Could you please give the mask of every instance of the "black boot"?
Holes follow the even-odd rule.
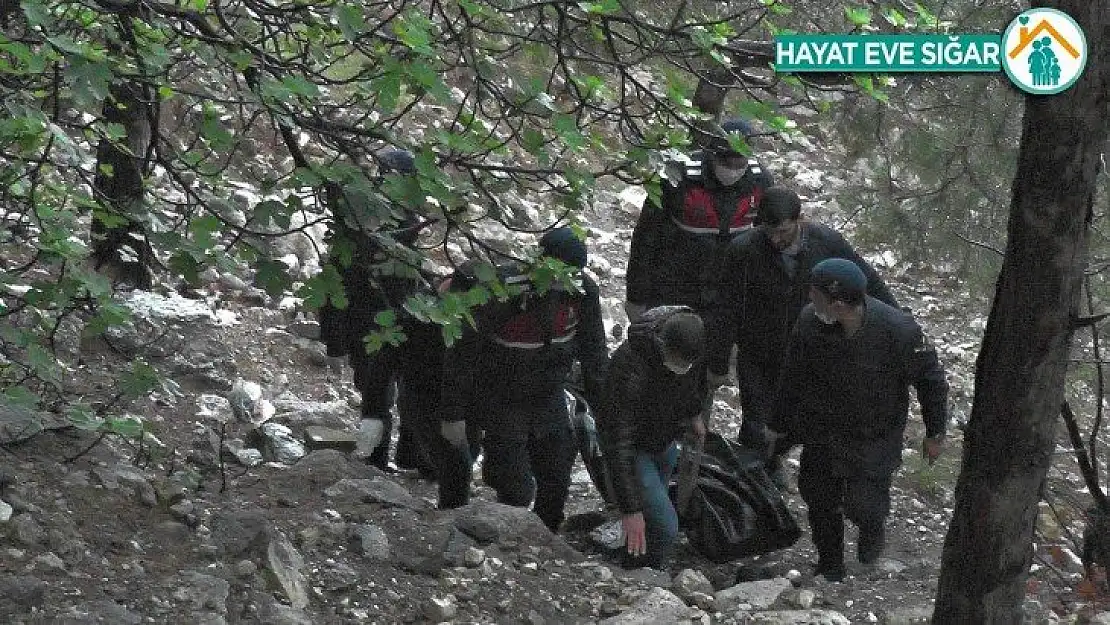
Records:
[[[861,564],[868,565],[872,564],[878,560],[883,553],[885,546],[885,524],[881,523],[873,526],[861,526],[857,548],[857,554],[858,560]]]
[[[819,558],[815,571],[815,575],[824,576],[828,581],[835,582],[842,581],[846,573],[843,552],[843,544],[844,524],[842,515],[838,513],[833,513],[822,515],[814,515],[811,511],[810,522],[812,538],[817,549]]]

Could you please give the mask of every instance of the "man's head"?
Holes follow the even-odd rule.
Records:
[[[754,132],[750,124],[743,119],[733,118],[722,123],[720,128],[724,136],[715,136],[710,143],[710,150],[714,175],[720,183],[726,186],[731,186],[742,178],[748,167],[748,157],[734,149],[728,139],[728,134],[739,133],[747,140]]]
[[[664,367],[677,374],[685,374],[705,356],[705,334],[703,321],[697,314],[690,312],[679,312],[668,317],[657,330],[657,338]]]
[[[574,232],[570,227],[560,227],[547,232],[540,240],[540,246],[544,255],[558,259],[569,265],[580,268],[586,267],[587,259],[587,249],[585,244]]]
[[[864,300],[867,288],[867,279],[862,270],[853,262],[840,258],[831,258],[820,262],[811,270],[810,297],[813,302],[817,316],[826,324],[836,323],[843,315],[859,306]]]
[[[753,223],[766,233],[774,247],[780,251],[788,248],[794,244],[800,234],[801,202],[799,197],[793,190],[779,186],[775,186],[768,189],[760,203],[758,212]]]

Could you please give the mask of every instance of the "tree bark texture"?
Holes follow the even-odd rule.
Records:
[[[1061,0],[1036,4],[1055,7],[1074,17],[1086,33],[1089,49],[1087,68],[1075,86],[1056,96],[1027,96],[1017,170],[1012,190],[1007,249],[977,364],[973,412],[965,434],[962,471],[957,481],[955,513],[945,541],[933,624],[1021,624],[1038,505],[1054,450],[1074,322],[1079,310],[1083,274],[1087,261],[1087,243],[1101,155],[1107,138],[1110,89],[1110,0]]]
[[[126,224],[110,227],[94,217],[91,227],[93,267],[99,270],[105,270],[116,279],[140,288],[150,288],[152,281],[153,254],[140,219],[144,206],[144,175],[146,154],[152,137],[149,113],[150,99],[145,97],[141,86],[130,83],[118,83],[111,88],[103,113],[107,122],[119,124],[124,128],[125,138],[119,142],[101,138],[97,151],[97,169],[94,181],[94,194],[107,213],[125,219]]]

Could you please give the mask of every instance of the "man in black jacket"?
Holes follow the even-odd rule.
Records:
[[[758,449],[767,447],[766,429],[789,334],[800,312],[807,302],[811,269],[828,258],[844,258],[856,264],[866,277],[867,294],[891,306],[897,307],[897,302],[876,271],[860,257],[843,236],[827,226],[804,219],[799,196],[788,188],[776,186],[767,190],[754,228],[740,235],[729,246],[721,276],[726,314],[719,328],[723,335],[712,342],[710,380],[714,385],[727,381],[730,354],[735,343],[737,380],[743,414],[739,442]],[[769,470],[780,486],[787,483],[781,458],[789,451],[791,441],[781,439],[771,455]]]
[[[689,159],[668,163],[666,179],[662,181],[662,206],[654,206],[649,199],[643,206],[633,233],[626,279],[626,310],[631,321],[648,308],[661,305],[686,305],[705,316],[720,304],[716,290],[722,252],[734,236],[750,227],[766,189],[773,184],[772,177],[759,162],[738,152],[722,137],[716,137],[709,149],[693,153]],[[740,120],[729,120],[720,126],[725,133],[738,132],[749,138],[753,134],[750,125]]]
[[[811,534],[819,555],[816,573],[836,582],[845,575],[843,546],[845,516],[859,527],[858,561],[870,565],[881,555],[885,542],[885,520],[889,512],[891,479],[902,460],[902,444],[909,408],[909,386],[915,386],[926,429],[922,453],[931,463],[941,454],[946,427],[947,383],[935,350],[911,316],[866,294],[867,278],[855,263],[834,257],[817,264],[811,272],[810,305],[803,310],[792,333],[782,371],[781,384],[770,429],[794,438],[803,445],[798,490],[807,505]]]
[[[678,515],[668,496],[668,483],[677,463],[676,442],[688,427],[698,436],[705,436],[704,410],[709,396],[705,373],[704,323],[689,307],[666,306],[650,309],[630,326],[627,340],[614,353],[602,398],[595,411],[604,456],[608,459],[616,503],[621,510],[628,557],[625,565],[664,568],[671,556],[678,532]]]
[[[449,349],[444,370],[442,433],[466,456],[467,428],[483,429],[482,445],[484,449],[483,480],[497,492],[498,502],[516,506],[529,506],[553,532],[562,524],[572,468],[577,452],[564,390],[575,359],[581,362],[587,400],[597,398],[608,360],[598,286],[583,270],[588,259],[585,245],[570,228],[559,228],[546,233],[540,240],[541,256],[534,266],[515,265],[502,268],[501,277],[508,288],[519,292],[504,302],[494,300],[474,311],[477,329]],[[532,279],[550,270],[552,259],[571,267],[575,284],[567,285],[556,279],[542,290]],[[445,489],[441,482],[440,507],[452,507],[466,502],[466,493]]]
[[[337,203],[330,262],[340,274],[348,303],[342,310],[330,302],[320,309],[321,338],[331,356],[347,355],[354,374],[354,382],[361,395],[362,429],[377,432],[377,444],[369,452],[368,462],[384,470],[390,470],[389,451],[393,421],[391,410],[396,398],[401,423],[396,459],[400,468],[419,469],[425,477],[436,477],[436,469],[428,443],[435,439],[442,358],[445,348],[437,325],[422,323],[404,312],[401,304],[411,295],[430,286],[417,270],[418,260],[413,249],[422,223],[417,215],[401,210],[402,217],[385,219],[381,215],[398,213],[397,206],[374,209],[373,202],[386,200],[372,191],[352,187],[344,190]],[[379,313],[392,311],[406,337],[399,345],[386,344],[371,353],[366,349],[365,336],[380,328],[376,318]],[[387,149],[376,154],[381,175],[413,176],[416,172],[414,156],[406,150]]]

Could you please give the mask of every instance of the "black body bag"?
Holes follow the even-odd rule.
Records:
[[[680,514],[680,524],[693,548],[714,563],[724,563],[735,559],[768,553],[793,545],[801,535],[801,530],[782,495],[765,469],[763,460],[758,453],[710,431],[706,436],[705,444],[696,484],[685,512]],[[671,483],[670,493],[673,502],[677,484]]]

